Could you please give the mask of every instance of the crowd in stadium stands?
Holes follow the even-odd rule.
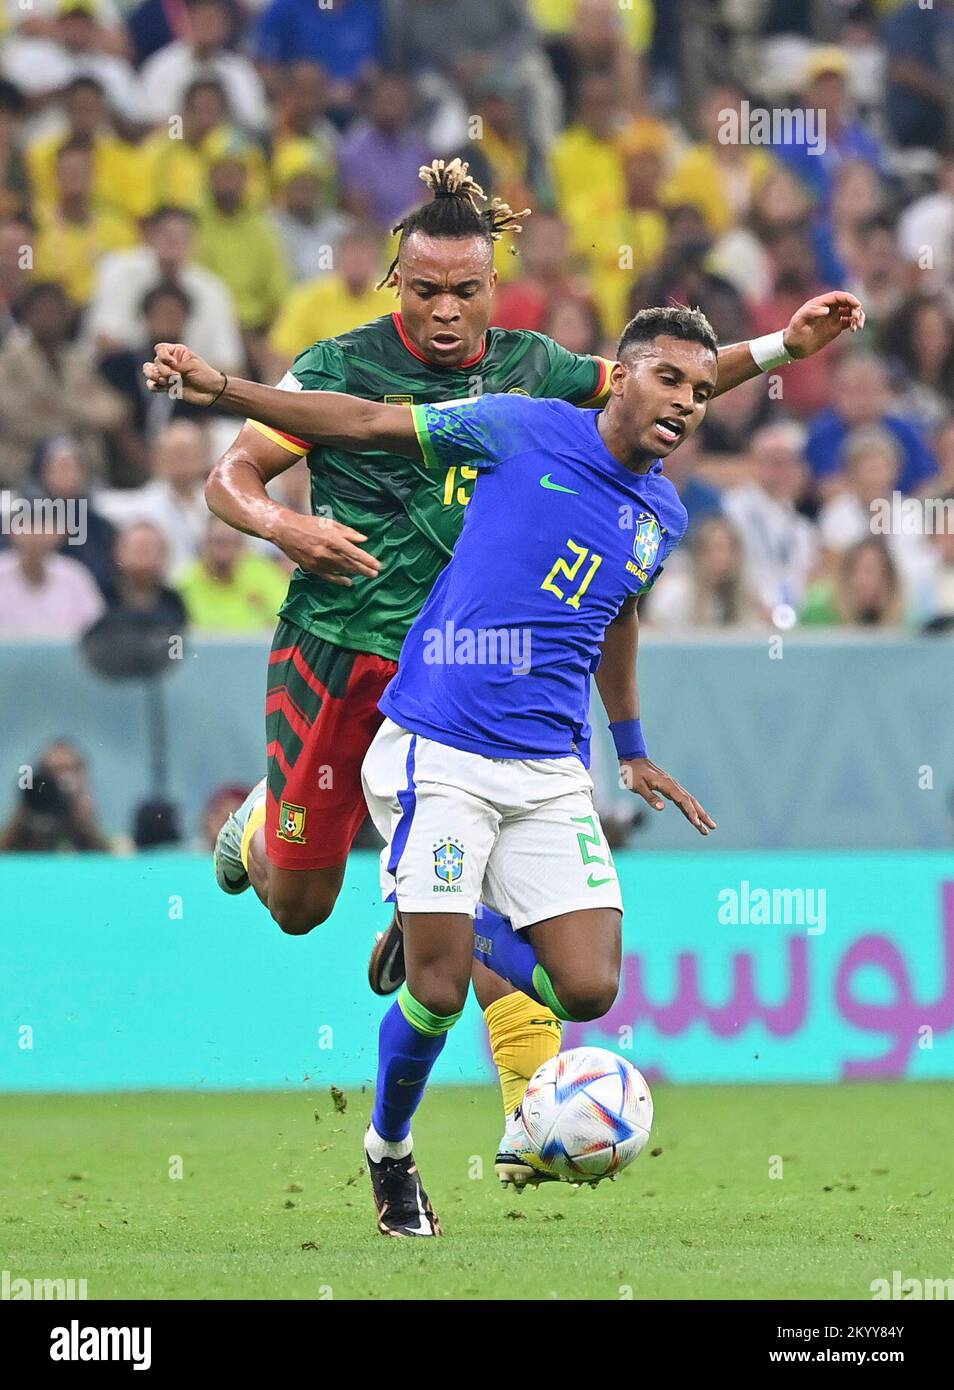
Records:
[[[393,292],[374,288],[391,256],[393,223],[424,195],[417,169],[433,157],[465,157],[486,190],[533,212],[518,243],[499,247],[495,323],[547,333],[572,350],[610,355],[620,327],[641,306],[674,301],[703,307],[724,342],[777,330],[808,296],[836,286],[855,291],[868,311],[865,333],[715,400],[701,432],[666,464],[690,511],[689,540],[641,611],[654,628],[769,631],[803,625],[943,631],[954,624],[954,535],[873,530],[871,503],[900,494],[954,499],[954,0],[834,0],[824,6],[769,0],[272,0],[37,0],[27,9],[7,0],[0,22],[0,482],[5,500],[49,498],[88,502],[84,544],[4,525],[0,541],[0,637],[78,637],[107,612],[156,614],[172,631],[250,633],[270,628],[289,576],[284,556],[209,517],[201,490],[212,461],[234,436],[236,422],[145,391],[140,368],[158,339],[184,340],[219,366],[271,381],[307,346],[393,309]],[[793,127],[726,142],[728,112],[743,132],[753,110],[801,109],[824,117],[824,148]],[[303,462],[273,485],[289,504],[307,511],[309,479]]]

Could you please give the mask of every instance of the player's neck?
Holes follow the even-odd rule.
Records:
[[[597,419],[597,426],[604,445],[608,451],[618,462],[631,471],[638,474],[648,473],[656,457],[649,455],[642,450],[635,450],[627,439],[625,432],[613,418],[613,412],[608,408],[604,408]]]

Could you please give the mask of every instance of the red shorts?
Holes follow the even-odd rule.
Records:
[[[374,655],[341,648],[280,619],[269,658],[266,716],[268,767],[265,834],[269,861],[284,869],[318,869],[344,863],[367,812],[361,781],[361,763],[383,719],[377,704],[398,663]]]

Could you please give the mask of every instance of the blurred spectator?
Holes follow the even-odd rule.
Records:
[[[939,289],[949,284],[954,267],[954,148],[942,157],[938,172],[936,189],[916,199],[901,212],[898,225],[898,243],[902,255],[908,263],[919,271],[919,279]]]
[[[153,451],[153,478],[142,487],[100,493],[97,500],[100,510],[117,526],[127,526],[139,521],[147,523],[161,534],[166,547],[166,574],[176,578],[198,556],[209,520],[209,513],[204,498],[204,486],[211,464],[209,441],[203,424],[193,420],[179,419],[167,423],[158,434]]]
[[[136,521],[123,528],[116,539],[114,579],[107,596],[111,616],[121,610],[128,615],[141,615],[167,628],[170,633],[183,634],[188,623],[185,606],[179,593],[164,584],[164,577],[169,567],[167,538],[158,527],[147,521]]]
[[[732,124],[739,125],[742,96],[738,89],[730,86],[716,86],[700,102],[698,114],[700,141],[691,147],[679,161],[663,189],[662,200],[671,205],[691,205],[699,210],[711,235],[720,235],[747,218],[759,187],[773,170],[774,158],[765,148],[725,137],[733,135]]]
[[[103,476],[106,464],[104,434],[119,429],[125,420],[122,400],[97,376],[89,349],[69,341],[73,312],[64,292],[57,284],[35,282],[19,303],[20,331],[9,335],[0,350],[0,483],[16,482],[25,473],[36,445],[52,435],[68,434],[74,437],[93,478]]]
[[[26,106],[23,95],[15,85],[0,77],[0,218],[27,211],[31,200],[30,176],[20,145],[20,127]]]
[[[884,172],[885,154],[880,141],[852,111],[847,82],[849,59],[844,50],[834,46],[823,46],[810,55],[806,66],[805,83],[798,104],[802,110],[813,114],[818,126],[813,131],[806,120],[801,126],[791,123],[792,139],[774,146],[775,153],[788,164],[823,207],[829,202],[836,170],[846,160],[865,160]]]
[[[934,432],[933,439],[938,465],[938,472],[928,486],[939,495],[954,490],[954,415],[949,415],[938,424]]]
[[[341,140],[338,157],[346,208],[359,218],[375,222],[382,230],[389,231],[405,212],[420,201],[419,168],[433,157],[427,145],[413,125],[414,105],[413,89],[404,77],[396,73],[385,73],[378,77],[369,90],[366,107],[366,119],[356,124]]]
[[[699,436],[696,434],[688,437],[665,461],[665,474],[676,488],[680,498],[688,513],[687,537],[707,517],[720,515],[722,511],[722,496],[718,488],[700,477],[698,469],[702,454]]]
[[[278,149],[273,159],[272,170],[278,203],[272,214],[293,279],[297,282],[317,279],[333,270],[340,238],[355,226],[354,219],[327,201],[328,187],[327,171],[319,156],[314,141],[302,138],[286,140]]]
[[[220,277],[194,262],[195,218],[186,211],[172,207],[159,207],[146,222],[146,245],[107,256],[99,266],[93,297],[85,318],[84,330],[104,352],[122,347],[137,348],[143,340],[144,330],[141,311],[145,293],[161,281],[176,281],[188,296],[193,308],[184,335],[193,350],[230,372],[240,368],[244,354],[235,313],[228,289]]]
[[[814,527],[797,509],[806,492],[810,474],[804,456],[805,431],[794,422],[782,422],[757,429],[751,440],[754,482],[726,490],[722,500],[723,509],[741,536],[748,571],[761,602],[773,616],[779,608],[789,610],[793,619],[803,602],[808,581],[816,565],[818,550]]]
[[[654,16],[652,0],[631,0],[625,7],[616,0],[530,0],[534,19],[547,36],[546,50],[563,91],[565,112],[576,113],[581,80],[591,72],[612,73],[617,89],[628,106],[635,108],[640,96],[639,57],[647,50],[652,33]]]
[[[56,17],[51,21],[44,36],[36,37],[15,33],[5,40],[2,62],[3,73],[34,101],[62,90],[77,76],[92,76],[99,82],[114,113],[133,129],[143,120],[142,102],[132,67],[119,51],[120,47],[105,34],[96,17],[97,0],[59,0]]]
[[[379,0],[336,0],[332,6],[316,6],[313,0],[271,0],[260,16],[254,34],[254,51],[271,90],[277,90],[283,79],[281,66],[302,60],[321,64],[330,78],[330,102],[343,108],[351,105],[356,83],[380,66],[384,51],[384,14]]]
[[[761,376],[751,379],[733,390],[718,396],[710,403],[700,435],[706,461],[707,477],[722,487],[752,480],[752,467],[749,448],[755,430],[767,423],[775,407],[769,395],[766,378]]]
[[[399,65],[414,74],[441,80],[452,89],[471,90],[480,79],[503,65],[513,74],[521,103],[523,128],[534,150],[545,151],[558,128],[561,102],[558,85],[544,56],[524,0],[431,0],[392,0],[392,43],[399,54]]]
[[[231,132],[228,107],[224,89],[219,81],[212,77],[199,77],[189,84],[183,95],[179,138],[171,138],[172,130],[168,124],[159,125],[139,146],[140,163],[146,180],[145,210],[148,215],[165,206],[180,207],[198,216],[207,192],[208,174],[211,161]]]
[[[177,584],[193,628],[206,631],[238,633],[260,631],[272,626],[287,589],[287,577],[274,561],[250,550],[244,536],[217,518],[209,519],[199,559],[187,568]]]
[[[246,350],[257,364],[262,335],[271,323],[289,288],[290,276],[279,236],[267,215],[250,207],[248,199],[249,166],[245,147],[241,146],[215,159],[210,168],[209,181],[210,198],[200,217],[196,258],[228,287],[244,335]]]
[[[849,431],[860,426],[880,425],[893,437],[901,453],[901,470],[897,485],[903,492],[912,492],[937,472],[936,460],[922,433],[911,420],[898,414],[892,400],[887,370],[883,362],[868,353],[854,353],[842,357],[836,364],[833,372],[832,407],[811,420],[806,455],[816,480],[829,492],[840,484],[839,471],[843,468],[842,449]]]
[[[229,816],[237,810],[248,794],[250,788],[244,784],[225,784],[215,788],[210,794],[203,809],[201,819],[201,829],[196,848],[197,852],[213,852],[219,831]]]
[[[90,496],[90,486],[87,467],[73,440],[68,437],[58,437],[48,441],[42,446],[37,463],[38,485],[43,497],[82,509],[83,519],[83,534],[73,539],[61,537],[59,552],[85,566],[103,594],[107,593],[111,583],[113,570],[114,527],[99,511]]]
[[[14,213],[0,221],[0,344],[14,328],[22,299],[33,280],[33,266],[32,245],[34,236],[33,224],[23,214]]]
[[[153,359],[155,343],[188,341],[188,323],[192,310],[191,300],[176,281],[158,283],[143,296],[141,311],[145,327],[141,343],[135,348],[124,348],[104,354],[99,363],[100,374],[125,402],[129,422],[122,434],[117,455],[111,462],[110,473],[118,486],[136,486],[148,473],[150,448],[161,429],[172,419],[209,419],[206,408],[190,405],[168,393],[150,393],[141,369],[144,363]]]
[[[551,306],[564,296],[581,293],[579,281],[575,282],[570,270],[567,226],[557,215],[536,212],[528,221],[520,238],[519,251],[520,276],[498,288],[494,298],[493,322],[502,328],[542,331]]]
[[[880,347],[880,333],[886,323],[898,309],[912,288],[914,272],[901,255],[893,223],[889,215],[879,214],[857,228],[853,241],[853,250],[848,268],[849,274],[845,287],[858,296],[866,307],[866,330],[870,339],[875,338],[874,346]]]
[[[593,301],[580,296],[572,295],[554,300],[544,324],[544,333],[569,350],[578,354],[599,354],[602,346],[602,333],[599,315]]]
[[[668,234],[667,216],[661,197],[668,138],[648,122],[638,122],[617,141],[623,167],[624,201],[615,218],[610,217],[593,230],[594,256],[590,258],[594,291],[599,303],[604,327],[611,334],[617,333],[626,316],[626,303],[632,279],[639,279],[657,265],[665,251]]]
[[[862,426],[850,431],[841,450],[845,486],[825,504],[818,516],[819,537],[828,557],[838,556],[874,531],[876,504],[889,504],[898,485],[901,457],[897,441],[887,429],[877,426]],[[924,536],[893,526],[884,541],[908,594],[916,594],[932,561]]]
[[[317,339],[334,337],[392,310],[396,305],[393,295],[375,288],[382,270],[381,239],[371,230],[358,227],[344,235],[340,240],[335,272],[297,288],[289,294],[271,332],[269,341],[274,357],[273,366],[279,371],[284,371],[297,354]]]
[[[617,91],[611,77],[591,72],[581,83],[579,105],[574,121],[554,140],[550,155],[559,210],[570,227],[573,249],[584,256],[592,249],[595,231],[607,217],[615,217],[626,201],[622,162],[617,142],[624,114],[619,108]]]
[[[226,0],[184,0],[187,22],[187,35],[172,41],[148,58],[139,72],[144,109],[148,119],[158,124],[181,110],[183,93],[195,78],[213,76],[223,85],[232,119],[253,131],[263,131],[269,121],[264,87],[252,61],[231,49],[233,11]]]
[[[904,367],[907,380],[900,402],[906,414],[928,425],[936,424],[947,416],[954,396],[954,330],[952,326],[950,301],[940,294],[913,297],[906,301],[885,328],[883,339],[885,351]]]
[[[733,524],[719,515],[700,522],[688,543],[688,562],[668,573],[654,586],[648,602],[648,619],[655,626],[670,628],[753,627],[765,625],[766,616],[746,572],[741,540]]]
[[[807,222],[776,226],[766,232],[764,240],[771,289],[768,294],[750,306],[751,335],[758,336],[774,331],[785,325],[800,306],[819,291],[819,274],[814,249]],[[830,399],[831,374],[834,362],[845,349],[839,341],[823,353],[772,372],[776,392],[788,412],[803,418],[823,408]]]
[[[698,208],[689,204],[671,206],[668,213],[667,246],[658,266],[640,278],[629,294],[628,315],[647,305],[679,303],[702,308],[722,342],[737,341],[747,336],[747,314],[740,296],[732,285],[710,269],[708,257],[712,246],[712,237]]]
[[[545,161],[532,157],[521,122],[517,77],[507,68],[496,68],[475,83],[473,90],[476,138],[458,151],[464,161],[480,158],[482,169],[480,181],[487,192],[502,199],[515,209],[520,209],[541,198],[546,202],[552,201]]]
[[[934,563],[930,578],[925,587],[923,605],[927,620],[925,630],[931,632],[949,632],[954,626],[954,525],[948,520],[946,525],[942,524],[933,531],[928,542],[932,550]],[[954,512],[954,492],[938,498],[949,516]]]
[[[76,76],[60,94],[62,118],[53,131],[33,141],[26,150],[34,201],[37,206],[53,207],[59,198],[58,158],[64,146],[80,140],[90,146],[93,160],[93,180],[91,195],[97,206],[119,211],[135,218],[141,217],[147,210],[149,195],[148,183],[143,170],[140,149],[117,134],[101,83],[91,75]]]
[[[886,97],[886,114],[893,138],[899,146],[935,146],[938,142],[949,143],[954,139],[954,90],[951,85],[954,74],[954,0],[934,0],[928,7],[920,0],[909,0],[884,22],[882,40],[888,56],[888,85]]]
[[[801,615],[801,623],[808,625],[854,625],[884,627],[899,627],[903,620],[903,604],[897,572],[887,548],[880,538],[870,537],[849,548],[840,559],[834,579],[822,579],[810,586]]]
[[[48,852],[61,851],[84,852],[110,852],[114,847],[101,828],[93,800],[87,763],[77,747],[66,739],[57,739],[44,750],[32,772],[30,783],[23,789],[16,810],[0,832],[0,853]]]
[[[821,283],[833,287],[845,284],[857,260],[859,238],[864,235],[864,231],[884,210],[885,183],[874,166],[864,160],[850,160],[841,164],[835,172],[831,199],[827,209],[817,211],[813,226],[813,243],[818,263]]]
[[[51,205],[39,205],[37,218],[36,271],[40,278],[61,284],[76,307],[84,306],[91,296],[97,262],[105,253],[133,246],[139,241],[134,226],[126,215],[114,207],[97,205],[93,201],[94,170],[93,149],[87,138],[77,136],[59,148],[56,159],[56,201]]]
[[[306,140],[311,144],[315,160],[322,167],[325,196],[331,199],[337,194],[336,148],[338,132],[327,115],[329,88],[327,74],[319,62],[300,60],[289,63],[282,71],[281,83],[274,97],[274,114],[272,134],[274,154],[280,154],[284,142]]]
[[[103,613],[105,605],[98,587],[86,568],[78,561],[56,553],[62,539],[52,527],[35,524],[30,530],[12,529],[10,549],[0,553],[0,637],[55,638],[76,638]]]

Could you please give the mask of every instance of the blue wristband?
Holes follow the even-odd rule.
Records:
[[[647,758],[647,749],[642,733],[640,720],[638,719],[622,720],[610,723],[609,728],[613,738],[617,754],[620,759]]]

